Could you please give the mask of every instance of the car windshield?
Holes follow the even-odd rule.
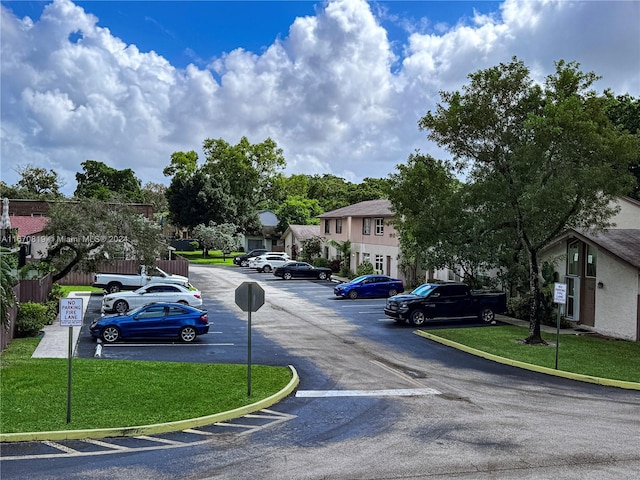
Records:
[[[436,286],[437,285],[429,284],[423,284],[412,291],[412,294],[417,295],[424,297],[428,295]]]
[[[145,308],[145,306],[141,306],[134,309],[130,310],[126,312],[126,315],[131,316],[137,315],[137,314]]]
[[[364,279],[369,278],[365,275],[363,275],[355,278],[348,283],[354,284],[358,284],[361,283]]]

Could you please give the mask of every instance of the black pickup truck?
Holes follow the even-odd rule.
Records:
[[[386,316],[390,317],[401,323],[408,320],[412,325],[418,327],[423,326],[428,319],[441,318],[453,318],[474,317],[490,322],[494,321],[496,313],[501,314],[506,312],[506,295],[502,292],[495,292],[473,291],[465,284],[455,283],[446,283],[438,284],[430,283],[419,286],[409,294],[398,295],[388,298],[384,311]]]

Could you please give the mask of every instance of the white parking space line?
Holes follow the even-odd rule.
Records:
[[[104,343],[103,346],[111,348],[114,347],[155,347],[159,346],[166,347],[187,347],[210,346],[235,346],[235,343],[158,343],[136,344],[131,343],[123,344],[125,343],[109,344]]]
[[[418,388],[414,389],[398,389],[376,390],[301,390],[296,393],[296,397],[303,398],[316,398],[339,397],[371,397],[394,396],[414,396],[437,395],[442,393],[438,391],[430,388]]]

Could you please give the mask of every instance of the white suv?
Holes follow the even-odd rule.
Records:
[[[270,253],[261,255],[251,260],[249,267],[254,268],[260,272],[270,272],[277,267],[281,266],[290,261],[289,257],[286,253],[276,252],[272,252]]]

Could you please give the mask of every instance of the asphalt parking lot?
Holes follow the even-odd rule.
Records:
[[[214,363],[246,363],[248,356],[248,342],[247,313],[230,303],[229,295],[223,299],[214,285],[199,277],[197,269],[192,269],[191,282],[203,292],[203,306],[209,313],[210,333],[199,337],[192,343],[186,344],[178,341],[164,340],[124,341],[113,344],[103,344],[100,352],[101,358],[139,360],[209,362]],[[369,339],[406,347],[406,340],[415,328],[407,324],[398,324],[382,313],[387,298],[361,298],[353,300],[336,297],[333,292],[335,281],[309,280],[303,279],[283,280],[269,273],[261,273],[246,267],[227,267],[238,279],[236,283],[240,285],[241,281],[256,282],[268,289],[272,287],[288,297],[283,304],[295,311],[298,307],[302,313],[308,303],[332,310],[335,315],[347,319],[355,329],[355,333]],[[281,365],[291,364],[294,360],[287,351],[260,333],[259,328],[262,313],[258,311],[253,314],[251,338],[251,356],[254,363]],[[96,356],[97,341],[89,335],[88,327],[93,320],[100,316],[101,294],[93,294],[90,298],[76,351],[77,357],[88,358]],[[484,327],[488,325],[473,319],[431,321],[429,328],[449,328],[457,326],[473,326]]]

